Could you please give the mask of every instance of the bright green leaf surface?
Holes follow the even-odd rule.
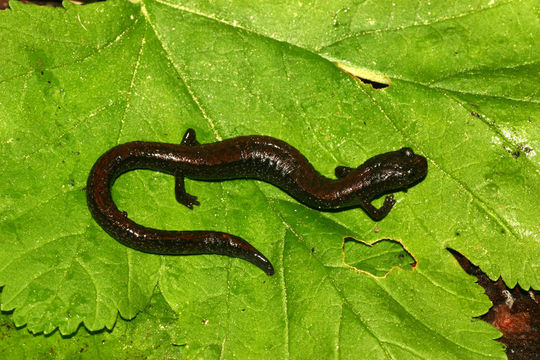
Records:
[[[52,359],[56,358],[67,359],[180,359],[185,347],[175,345],[172,338],[175,333],[176,313],[172,311],[161,295],[155,295],[133,321],[126,321],[120,318],[116,322],[113,331],[102,331],[90,333],[83,327],[79,328],[75,334],[63,337],[57,332],[46,336],[30,334],[26,329],[16,329],[9,315],[0,315],[0,355],[1,359],[18,360],[31,360]]]
[[[493,278],[502,276],[509,286],[540,287],[538,147],[540,143],[538,93],[540,21],[533,1],[401,2],[329,2],[322,4],[259,1],[169,2],[148,0],[134,3],[115,1],[55,9],[12,3],[12,10],[1,12],[0,127],[0,247],[1,309],[13,310],[13,322],[34,332],[73,334],[82,322],[89,330],[118,329],[117,314],[130,320],[147,305],[158,280],[164,300],[180,315],[172,342],[185,345],[186,354],[193,357],[326,358],[455,358],[504,358],[501,346],[493,341],[499,333],[483,322],[470,320],[486,312],[491,304],[445,249],[450,246],[464,254]],[[301,150],[323,174],[331,176],[336,165],[357,166],[370,156],[407,145],[429,158],[429,177],[408,192],[396,194],[397,204],[386,219],[376,224],[360,210],[324,214],[302,206],[271,185],[255,181],[187,182],[188,191],[198,196],[202,205],[191,212],[174,201],[172,176],[141,170],[121,176],[113,191],[116,202],[139,223],[165,229],[210,229],[227,231],[247,239],[273,262],[277,273],[271,278],[244,261],[217,256],[161,257],[128,250],[100,230],[86,209],[84,188],[89,169],[100,154],[115,145],[132,140],[179,142],[186,128],[195,128],[202,143],[247,134],[264,134],[282,138]],[[342,241],[350,236],[370,244],[381,239],[396,239],[418,262],[413,272],[395,269],[381,279],[353,270],[343,262]],[[366,78],[389,77],[391,87],[373,91],[335,66],[338,61]],[[150,326],[164,323],[158,314]],[[10,335],[24,339],[23,329]]]
[[[359,271],[362,271],[377,277],[383,277],[396,268],[400,268],[412,272],[415,261],[408,252],[404,249],[402,245],[397,242],[386,239],[370,244],[365,244],[352,239],[346,239],[343,245],[344,262]]]

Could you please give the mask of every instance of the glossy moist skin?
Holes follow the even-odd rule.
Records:
[[[379,209],[370,204],[372,200],[388,193],[407,189],[423,179],[427,173],[426,159],[407,148],[374,156],[356,168],[338,166],[335,170],[337,180],[322,176],[298,150],[281,140],[266,136],[244,136],[209,144],[199,144],[193,129],[188,129],[181,144],[146,142],[132,142],[116,146],[105,153],[94,164],[87,181],[87,203],[93,218],[108,234],[126,246],[148,253],[181,255],[188,254],[217,254],[240,258],[249,261],[271,276],[275,271],[268,259],[242,238],[224,232],[208,231],[171,231],[148,228],[134,222],[116,207],[111,195],[111,188],[115,180],[123,173],[137,169],[149,169],[173,175],[176,179],[175,192],[177,201],[191,209],[199,203],[196,197],[185,192],[184,177],[200,180],[257,179],[275,185],[305,205],[319,210],[335,210],[360,207],[375,220],[379,220],[388,214],[395,202],[392,195],[386,196],[384,203]]]

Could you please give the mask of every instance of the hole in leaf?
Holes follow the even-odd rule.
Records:
[[[378,240],[370,244],[351,238],[345,238],[342,246],[343,256],[343,260],[346,265],[358,271],[367,273],[376,277],[384,277],[395,268],[398,267],[406,271],[413,271],[417,263],[413,256],[406,250],[400,242],[390,239],[384,239]]]
[[[336,66],[359,80],[364,84],[371,85],[372,88],[377,90],[389,87],[391,82],[390,78],[375,72],[364,69],[358,68],[338,62],[337,61]]]

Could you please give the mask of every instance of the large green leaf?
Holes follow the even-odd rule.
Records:
[[[0,188],[0,274],[1,310],[13,310],[13,322],[34,332],[72,334],[82,322],[91,331],[114,327],[118,312],[129,320],[146,306],[158,281],[166,302],[180,315],[174,343],[186,345],[187,355],[206,357],[320,358],[365,356],[371,358],[467,358],[504,357],[494,328],[470,318],[488,311],[489,301],[444,248],[455,248],[493,277],[502,276],[509,286],[540,287],[538,144],[538,77],[540,23],[534,1],[418,2],[329,2],[325,5],[296,2],[168,2],[147,0],[134,3],[113,1],[80,7],[66,3],[64,9],[41,8],[13,3],[12,10],[0,13],[2,61],[0,72],[0,168],[4,170]],[[385,220],[374,224],[360,209],[326,214],[302,206],[271,185],[255,181],[187,182],[188,191],[198,196],[202,205],[192,212],[174,201],[172,177],[145,170],[122,175],[113,191],[116,202],[141,224],[166,229],[209,229],[227,231],[247,239],[273,262],[277,275],[269,277],[245,261],[216,256],[166,257],[144,254],[125,248],[105,234],[86,210],[84,187],[89,170],[99,155],[116,144],[134,140],[179,142],[186,128],[195,128],[202,143],[248,134],[264,134],[282,138],[301,150],[323,174],[331,176],[336,165],[356,166],[375,154],[408,146],[429,158],[429,177],[408,192],[396,194],[398,203]],[[373,80],[390,81],[388,89],[373,90],[342,70]],[[416,260],[416,267],[393,268],[407,252]],[[385,257],[382,269],[356,259]],[[342,243],[347,236],[376,245],[371,248],[357,242]],[[394,250],[377,245],[381,239],[393,239]]]
[[[36,336],[23,329],[16,329],[10,316],[4,314],[0,315],[0,358],[12,360],[22,359],[31,360],[53,359],[57,358],[66,359],[174,359],[181,358],[184,348],[175,344],[173,340],[176,330],[176,315],[160,295],[156,294],[134,320],[130,321],[118,319],[112,332],[106,330],[90,333],[83,327],[79,328],[76,333],[68,336],[61,336],[58,332],[45,336]]]

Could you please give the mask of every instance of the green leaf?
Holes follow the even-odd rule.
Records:
[[[88,330],[118,329],[117,314],[129,320],[146,307],[158,282],[166,303],[179,315],[179,331],[170,331],[175,344],[186,344],[185,354],[194,357],[326,358],[330,357],[403,358],[504,358],[502,347],[492,340],[500,334],[485,323],[470,319],[485,313],[491,304],[471,277],[466,275],[445,248],[457,249],[494,278],[502,276],[507,285],[540,288],[538,209],[538,118],[539,53],[534,44],[540,33],[537,8],[532,2],[469,1],[450,4],[412,1],[302,3],[298,2],[171,2],[146,0],[137,2],[110,1],[80,7],[65,2],[65,9],[40,8],[13,2],[11,11],[0,12],[2,29],[17,29],[17,35],[3,30],[0,76],[0,249],[1,310],[13,310],[12,322],[33,332],[73,334],[83,322]],[[320,172],[330,177],[336,165],[356,166],[375,154],[408,146],[429,159],[428,178],[405,193],[394,194],[398,202],[387,218],[376,224],[360,209],[328,214],[304,207],[273,186],[258,181],[187,182],[188,191],[198,196],[202,205],[192,212],[174,201],[174,178],[148,170],[124,174],[112,189],[116,203],[136,221],[147,226],[174,230],[207,229],[226,231],[247,239],[273,262],[277,275],[269,277],[245,261],[217,256],[163,257],[131,251],[108,236],[92,219],[86,207],[84,188],[90,167],[101,154],[118,143],[140,140],[178,143],[189,126],[195,129],[202,144],[249,133],[279,137],[301,150]],[[381,279],[350,268],[342,250],[344,237],[370,243],[390,238],[402,245],[417,263],[413,269],[394,269]],[[375,90],[347,73],[390,83],[387,89]],[[354,248],[356,260],[371,254]],[[151,326],[164,323],[157,315]],[[379,277],[376,266],[366,270]]]
[[[0,356],[4,359],[16,360],[21,359],[67,358],[88,359],[156,359],[181,358],[185,347],[174,344],[172,337],[176,330],[176,315],[159,294],[155,294],[134,321],[126,321],[120,318],[115,323],[114,331],[101,331],[90,333],[83,327],[79,328],[76,333],[68,336],[61,336],[58,331],[46,336],[34,336],[25,328],[17,329],[9,315],[5,314],[0,315]]]
[[[402,245],[389,239],[384,239],[371,244],[362,243],[350,238],[344,240],[343,247],[343,261],[354,269],[370,274],[377,277],[384,277],[391,271],[396,268],[400,268],[411,272],[416,262],[412,256],[404,249]]]

